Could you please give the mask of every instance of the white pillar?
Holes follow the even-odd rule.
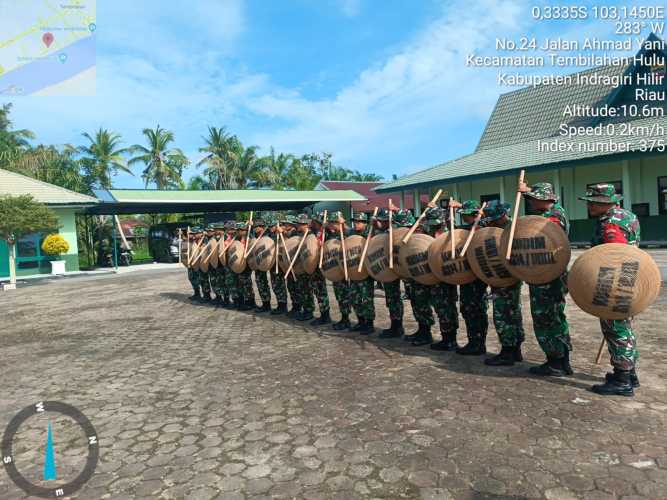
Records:
[[[405,208],[405,191],[401,191],[400,200],[400,208],[403,209]]]
[[[414,207],[414,213],[415,217],[421,214],[421,206],[420,193],[419,189],[415,189],[414,191],[413,189]]]
[[[16,284],[16,262],[15,253],[16,243],[14,240],[11,244],[7,242],[9,253],[9,260],[10,282],[10,286],[15,288]]]
[[[632,195],[630,171],[630,164],[629,160],[623,160],[622,165],[622,184],[624,203],[624,207],[629,210],[633,209],[632,208]]]
[[[557,196],[560,198],[561,192],[560,170],[556,168],[553,172],[553,184],[554,190]],[[563,199],[559,199],[561,204],[565,205],[565,201]]]
[[[505,191],[505,181],[504,176],[501,176],[499,182],[499,189],[500,201],[503,202],[506,200]]]

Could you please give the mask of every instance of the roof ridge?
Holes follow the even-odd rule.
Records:
[[[89,201],[98,202],[97,198],[81,193],[38,179],[16,172],[9,170],[4,169],[0,169],[0,172],[6,173],[18,177],[23,178],[28,180],[66,193],[85,198]]]

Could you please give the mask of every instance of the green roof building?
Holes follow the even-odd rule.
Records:
[[[0,169],[0,196],[9,195],[13,196],[30,195],[37,201],[45,204],[51,208],[58,216],[60,227],[59,232],[69,244],[69,252],[59,258],[66,261],[66,272],[79,271],[77,236],[75,216],[87,208],[98,204],[98,199],[78,193],[16,173]],[[15,243],[17,276],[33,275],[51,272],[50,257],[42,253],[41,244],[46,234],[39,233],[26,236]],[[5,241],[0,240],[0,278],[9,278],[9,252]]]
[[[589,185],[604,182],[614,183],[624,197],[623,206],[631,209],[641,218],[643,242],[667,244],[667,112],[665,64],[667,55],[663,41],[651,34],[640,52],[620,65],[603,66],[563,77],[563,85],[543,84],[517,90],[500,96],[474,152],[470,154],[403,177],[375,188],[378,193],[397,193],[402,201],[408,194],[417,201],[422,194],[432,195],[439,189],[459,200],[476,199],[482,202],[497,199],[514,203],[519,170],[525,169],[526,183],[552,182],[572,220],[571,241],[584,243],[590,240],[593,221],[588,217],[586,203],[577,199]],[[562,136],[563,127],[591,127],[589,135]],[[599,116],[609,109],[614,109],[625,116]]]

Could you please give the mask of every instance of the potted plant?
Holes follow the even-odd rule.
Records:
[[[45,238],[42,244],[42,249],[44,253],[58,257],[62,254],[69,252],[69,245],[65,239],[59,234],[51,234]],[[65,274],[65,267],[66,261],[57,259],[50,261],[52,268],[52,275],[60,275]]]

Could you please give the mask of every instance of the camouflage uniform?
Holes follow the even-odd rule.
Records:
[[[636,366],[639,356],[636,343],[636,336],[632,328],[632,318],[621,320],[600,320],[601,330],[607,342],[611,363],[614,368],[614,374],[608,375],[608,379],[613,385],[614,380],[625,385],[630,384],[630,388],[620,391],[624,395],[633,395],[632,387],[638,387],[639,383],[636,374]],[[616,205],[609,210],[596,221],[593,237],[590,243],[594,246],[606,243],[617,243],[638,246],[640,239],[640,224],[635,214]],[[587,191],[586,196],[579,198],[589,202],[614,203],[618,204],[622,199],[621,195],[616,194],[614,186],[610,184],[600,184],[593,187]],[[611,394],[605,391],[606,386],[594,386],[593,390],[602,394]]]
[[[271,287],[278,303],[278,308],[276,311],[276,315],[282,312],[286,312],[285,309],[287,302],[287,293],[285,281],[285,277],[279,269],[276,273],[276,267],[275,265],[271,267],[269,272],[271,284]],[[280,247],[280,239],[277,233],[270,233],[270,236],[274,242],[276,250],[276,260],[278,255],[278,251]],[[277,220],[273,220],[268,224],[271,229],[277,225]]]
[[[520,280],[517,284],[505,287],[491,287],[491,295],[493,302],[493,322],[502,347],[500,355],[486,359],[485,363],[491,365],[512,365],[516,361],[522,361],[521,346],[525,339],[525,335],[522,322],[521,299],[521,291],[522,283]],[[511,225],[511,220],[509,216],[510,205],[493,199],[484,210],[484,218],[481,222],[485,225],[507,216],[503,229]]]
[[[349,293],[352,306],[359,320],[364,320],[371,323],[375,321],[374,293],[375,282],[371,275],[366,278],[358,281],[350,281],[349,286]],[[357,213],[351,220],[368,223],[368,216],[364,213]],[[365,238],[368,236],[370,228],[367,226],[365,230],[358,232],[354,230],[349,231],[351,236],[357,234]]]
[[[285,280],[287,291],[292,304],[292,309],[289,314],[290,316],[294,316],[300,312],[302,308],[302,302],[303,298],[299,291],[294,273],[290,271],[290,274],[284,278]],[[283,236],[283,239],[286,239],[294,234],[294,230],[293,226],[297,218],[291,215],[286,215],[281,222],[286,225],[291,225],[287,227],[287,230]],[[281,247],[282,245],[282,239],[281,241]]]
[[[539,344],[549,360],[547,364],[552,363],[556,369],[560,369],[568,374],[571,372],[568,360],[566,366],[560,367],[558,360],[567,359],[572,349],[569,332],[569,327],[565,313],[567,286],[567,272],[549,283],[539,285],[529,284],[531,312],[535,334]],[[540,214],[560,226],[567,235],[569,231],[569,223],[564,209],[558,202],[558,196],[554,193],[553,186],[549,183],[537,183],[531,187],[531,191],[523,195],[527,197],[541,200],[554,201],[553,205],[546,211]],[[532,372],[540,374],[538,369],[532,369]],[[543,371],[547,369],[545,364]]]
[[[351,283],[343,279],[333,283],[334,294],[342,317],[341,322],[334,324],[334,329],[344,329],[349,327],[349,316],[352,309],[351,292]],[[329,228],[328,230],[327,240],[340,240],[340,233]],[[338,213],[332,213],[331,216],[330,221],[336,220]]]
[[[211,285],[209,271],[205,272],[200,270],[199,269],[197,278],[199,282],[202,289],[202,295],[205,301],[210,300],[211,296]],[[207,245],[210,239],[206,235],[202,241],[202,245]]]
[[[465,322],[468,341],[468,346],[461,347],[457,352],[460,354],[482,354],[486,352],[485,342],[488,330],[488,304],[487,291],[488,285],[480,279],[476,279],[472,282],[460,286],[460,310]],[[481,208],[480,203],[475,200],[469,200],[464,202],[458,212],[462,215],[476,215]],[[472,224],[467,224],[463,223],[456,227],[461,229],[472,230]]]
[[[267,271],[253,270],[254,279],[262,305],[258,308],[258,312],[270,311],[271,297],[271,289],[269,283]],[[259,218],[254,221],[254,228],[266,228],[266,224],[263,219]],[[259,235],[255,232],[255,238],[250,242],[250,246],[254,244],[256,239],[265,235],[265,233]]]
[[[252,271],[247,264],[245,268],[241,273],[237,274],[238,285],[239,289],[239,294],[241,301],[241,309],[248,310],[256,307],[256,300],[252,280]],[[247,223],[238,222],[236,226],[237,231],[247,229]],[[245,238],[238,240],[245,245],[245,239],[249,236],[246,234]]]

